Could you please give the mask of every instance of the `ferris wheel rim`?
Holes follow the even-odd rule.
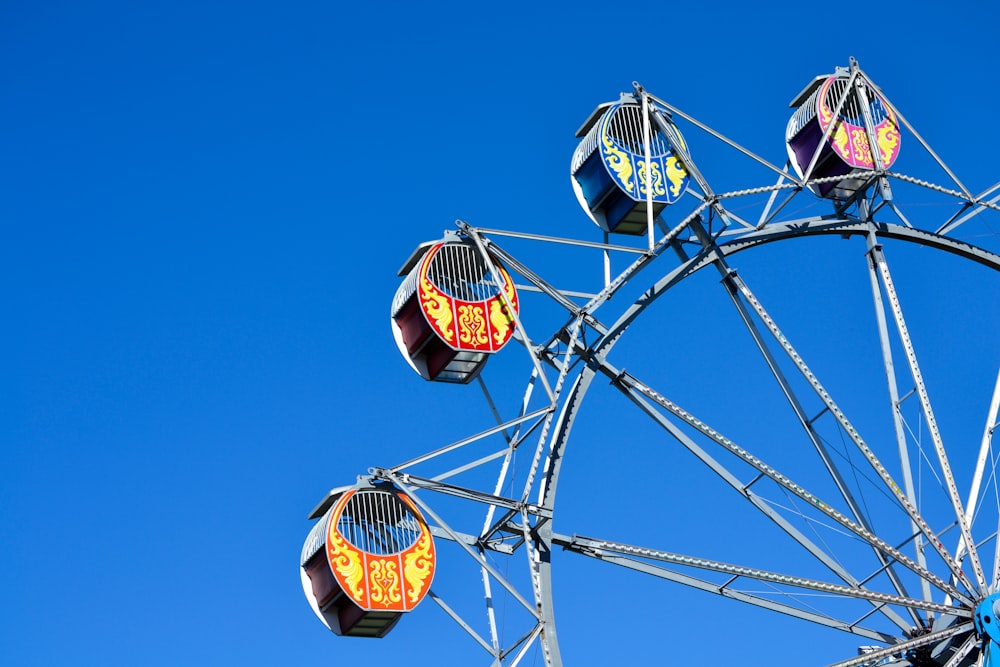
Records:
[[[763,229],[717,245],[718,252],[726,257],[770,243],[815,236],[861,235],[871,231],[880,237],[914,243],[937,249],[974,261],[1000,273],[1000,255],[955,238],[893,223],[872,223],[841,218],[833,220],[820,216],[800,221],[770,225]],[[631,323],[672,286],[710,265],[713,258],[707,255],[693,257],[656,281],[647,291],[647,297],[639,304],[633,304],[609,329],[604,344],[598,346],[598,352],[605,353],[613,347]],[[560,443],[560,448],[553,447],[550,451],[547,470],[552,471],[547,475],[539,494],[539,505],[553,511],[557,481],[550,482],[548,478],[558,479],[564,444]],[[576,404],[582,401],[591,381],[578,379],[594,369],[588,367],[580,373],[569,394]],[[567,434],[575,415],[575,410],[564,410],[565,417],[560,418],[560,434],[564,422],[568,417]],[[583,381],[582,389],[577,387]]]
[[[644,294],[644,298],[623,313],[594,348],[599,356],[604,357],[626,333],[628,328],[660,296],[702,269],[710,266],[719,257],[727,258],[768,244],[794,239],[825,236],[845,237],[872,234],[881,240],[900,241],[930,248],[975,262],[1000,274],[1000,255],[975,245],[947,235],[927,231],[905,225],[825,216],[814,217],[787,223],[772,223],[763,228],[717,244],[713,251],[693,256],[657,280]],[[551,526],[556,520],[556,491],[572,428],[594,380],[602,373],[595,365],[586,364],[577,375],[565,396],[563,407],[546,461],[544,478],[539,489],[538,505],[552,512],[552,521],[545,523],[539,531],[539,538],[549,550],[554,542],[567,546],[569,537],[555,532]],[[543,616],[552,620],[553,631],[557,600],[551,578],[551,562],[543,562],[540,567]],[[975,633],[970,622],[949,629],[950,636],[963,656],[975,647]],[[547,653],[559,654],[558,643],[546,648]]]

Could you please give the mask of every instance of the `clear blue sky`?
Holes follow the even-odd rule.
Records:
[[[351,482],[371,465],[388,465],[462,436],[461,428],[428,434],[429,414],[484,414],[481,398],[421,382],[398,357],[387,320],[398,267],[417,243],[437,237],[459,217],[476,225],[600,240],[577,205],[567,177],[575,130],[596,105],[630,89],[633,80],[779,164],[789,100],[811,79],[855,58],[974,191],[998,181],[996,3],[967,1],[862,7],[798,3],[599,3],[415,4],[185,2],[1,2],[0,13],[0,300],[4,313],[0,343],[0,663],[11,665],[341,664],[410,654],[418,665],[467,665],[477,649],[429,602],[381,643],[338,639],[318,624],[301,593],[297,562],[309,511],[329,488]],[[573,569],[564,586],[596,591],[597,599],[568,596],[564,608],[568,665],[604,664],[621,650],[631,663],[680,664],[772,648],[772,664],[825,664],[833,659],[794,624],[753,620],[747,629],[740,606],[664,585],[649,593],[645,579],[594,581]],[[597,497],[622,494],[621,476],[650,470],[636,452],[609,464],[595,425],[591,449],[581,445],[564,500],[586,523],[601,525]],[[995,339],[996,293],[980,297],[975,341]],[[666,349],[685,349],[692,320],[666,319]],[[701,523],[693,540],[670,548],[693,553],[727,540]],[[670,474],[674,491],[695,506],[708,505],[690,479]],[[618,608],[629,586],[653,596]],[[995,352],[982,366],[989,383],[1000,359]],[[744,626],[732,642],[718,625]],[[726,347],[726,334],[706,327],[717,346]],[[650,627],[631,618],[656,614]],[[650,483],[667,482],[660,468]]]

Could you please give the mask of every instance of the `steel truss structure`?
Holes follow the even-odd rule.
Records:
[[[480,612],[463,610],[434,584],[429,596],[485,651],[484,665],[565,664],[557,630],[559,581],[553,581],[553,565],[578,556],[674,582],[740,603],[773,611],[853,636],[852,654],[799,656],[796,664],[945,666],[986,664],[993,637],[986,616],[999,585],[994,434],[1000,400],[995,334],[984,333],[974,366],[989,367],[992,393],[971,385],[958,401],[978,411],[976,446],[950,442],[941,408],[927,366],[933,361],[935,381],[944,381],[938,360],[952,350],[922,338],[930,296],[906,291],[903,282],[940,257],[993,289],[1000,284],[1000,256],[992,250],[989,223],[1000,209],[1000,183],[976,195],[960,181],[888,99],[888,106],[900,121],[913,163],[937,175],[929,179],[885,168],[878,156],[856,191],[841,199],[820,199],[808,189],[832,178],[814,178],[812,163],[802,176],[771,163],[637,85],[634,90],[653,123],[678,147],[675,125],[685,127],[690,191],[650,226],[648,238],[590,241],[458,224],[458,234],[474,243],[496,277],[492,257],[503,263],[524,296],[515,325],[519,349],[504,351],[476,381],[494,418],[475,432],[396,465],[372,468],[369,478],[391,483],[409,495],[428,519],[439,542],[452,542],[481,576]],[[634,478],[607,483],[622,489],[663,483],[668,471],[698,468],[717,483],[685,505],[667,496],[655,513],[667,517],[706,508],[731,489],[725,502],[760,520],[761,549],[746,547],[747,564],[695,554],[714,545],[713,526],[701,523],[704,540],[676,542],[653,522],[633,540],[577,534],[576,512],[557,511],[556,499],[571,443],[580,457],[624,457],[637,442],[661,448],[669,463],[634,470]],[[773,296],[777,260],[839,244],[851,247],[856,264],[845,269],[867,286],[867,304],[852,305],[867,324],[855,337],[839,332],[840,315],[811,308],[825,293],[794,303]],[[708,290],[726,304],[735,329],[700,331],[697,319],[668,316],[678,304],[691,306],[688,289]],[[599,277],[582,287],[562,285],[569,275],[545,276],[546,257],[561,251],[587,253]],[[613,429],[622,429],[621,441],[589,445],[587,409],[613,405],[618,417]],[[715,189],[708,173],[718,165],[699,141],[725,155],[725,170],[762,184],[737,190]],[[685,375],[701,367],[713,387],[684,405]],[[759,395],[739,378],[744,361],[766,378],[771,394]],[[504,630],[496,615],[500,596],[519,611]],[[849,373],[853,356],[839,347],[865,349],[865,370]],[[847,85],[874,84],[852,60]],[[768,273],[760,290],[752,277],[758,252]],[[510,385],[524,388],[517,408],[502,403]],[[528,383],[503,369],[520,361]],[[773,570],[760,550],[783,554]],[[740,369],[727,351],[739,341]],[[791,272],[782,279],[792,287],[803,275]],[[986,243],[974,246],[965,236],[980,236]],[[711,376],[713,364],[732,366]],[[824,348],[824,330],[836,344]],[[995,311],[995,300],[977,307]],[[607,567],[594,565],[596,579]]]

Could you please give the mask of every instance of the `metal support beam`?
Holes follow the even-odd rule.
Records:
[[[900,304],[881,245],[875,245],[870,251],[881,276],[883,286],[886,292],[910,369],[913,380],[935,449],[948,496],[957,519],[963,540],[967,546],[969,558],[980,591],[985,591],[988,587],[980,560],[962,504],[956,483],[931,404]]]

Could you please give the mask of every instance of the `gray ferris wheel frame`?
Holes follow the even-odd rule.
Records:
[[[986,211],[1000,211],[1000,182],[978,195],[968,190],[888,99],[888,107],[952,183],[948,188],[887,169],[874,149],[875,164],[853,195],[833,203],[834,213],[792,219],[782,214],[798,198],[814,198],[806,189],[838,177],[814,178],[815,158],[800,178],[788,167],[776,166],[635,84],[648,118],[675,146],[683,146],[670,119],[682,119],[775,176],[773,185],[716,193],[692,156],[683,160],[694,185],[687,196],[694,205],[675,225],[651,224],[646,247],[584,241],[477,227],[458,221],[458,234],[474,243],[496,277],[495,258],[526,282],[517,289],[540,293],[566,312],[565,323],[546,338],[535,339],[513,307],[517,336],[534,367],[518,416],[502,419],[482,379],[477,379],[492,407],[497,424],[398,465],[370,469],[369,478],[390,482],[407,493],[426,515],[436,536],[456,543],[482,570],[488,629],[486,636],[432,590],[429,596],[489,654],[493,665],[516,665],[537,645],[547,666],[561,667],[552,576],[552,553],[556,547],[854,634],[862,641],[884,644],[835,665],[912,664],[905,657],[921,647],[935,647],[938,664],[956,667],[983,650],[987,642],[973,620],[976,606],[998,587],[996,562],[990,579],[980,558],[970,527],[1000,399],[1000,377],[992,399],[973,489],[965,499],[959,492],[941,438],[882,245],[885,240],[909,242],[950,253],[1000,272],[1000,255],[954,238],[955,231]],[[605,378],[667,433],[830,571],[833,583],[611,541],[555,532],[556,492],[570,435],[588,391],[596,378]],[[889,398],[897,406],[902,396],[890,338],[903,348],[914,394],[920,403],[960,535],[952,551],[918,511],[910,468],[904,463],[901,484],[895,480],[729,260],[737,253],[781,240],[822,235],[864,238]],[[714,266],[730,299],[806,435],[838,489],[841,512],[689,412],[637,376],[613,364],[609,355],[628,329],[657,299],[698,271]],[[805,408],[801,392],[788,376],[789,363],[862,455],[908,517],[914,535],[911,549],[887,542],[876,534]],[[822,512],[826,519],[868,545],[895,589],[888,593],[869,588],[750,488],[764,477]],[[587,295],[556,288],[505,248],[504,239],[597,249],[605,255],[604,289]],[[864,619],[843,620],[687,574],[692,569],[740,578],[868,601],[872,610],[900,630],[894,634],[865,626]],[[958,204],[957,212],[932,228],[920,229],[905,216],[892,195],[896,182],[929,190]],[[434,476],[417,476],[411,469],[497,435],[506,443],[498,451]],[[458,530],[435,509],[432,492],[480,504],[487,510],[482,530]],[[532,618],[522,634],[503,644],[493,611],[493,581]],[[665,266],[645,292],[610,325],[599,320],[600,309],[648,268]],[[531,591],[523,591],[491,563],[486,554],[510,556],[523,550],[527,557]],[[497,485],[491,489],[470,488],[446,481],[464,471],[499,462]],[[530,465],[520,493],[503,495],[513,455],[522,447],[530,452]],[[749,483],[707,451],[694,436],[715,444],[758,473]],[[751,220],[732,204],[753,197],[767,200]],[[908,594],[896,570],[916,573],[922,592]],[[613,252],[633,257],[625,269],[612,277],[608,257]],[[893,419],[901,458],[906,458],[906,435],[897,409]],[[929,549],[948,566],[944,575],[933,572],[923,554]],[[852,59],[848,84],[870,80]],[[941,627],[928,627],[927,613],[953,619]],[[541,407],[529,407],[539,387],[543,395]],[[869,145],[877,144],[868,118]]]

